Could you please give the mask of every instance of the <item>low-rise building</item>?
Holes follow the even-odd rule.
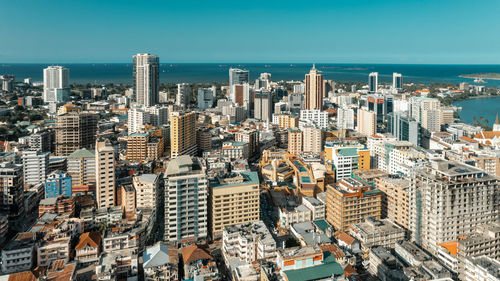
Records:
[[[146,249],[142,254],[143,260],[144,276],[144,280],[149,281],[156,281],[160,280],[165,281],[174,281],[179,280],[178,271],[178,255],[176,247],[169,247],[162,243],[158,243],[153,246]]]
[[[119,252],[107,253],[101,255],[95,268],[96,276],[96,281],[119,280],[138,280],[138,262],[137,255],[132,251],[117,251]]]
[[[465,272],[463,273],[462,280],[467,281],[475,281],[479,280],[490,281],[496,281],[500,280],[500,261],[484,256],[475,258],[469,258],[465,259]]]
[[[248,159],[249,155],[249,150],[248,143],[240,142],[224,142],[222,147],[222,151],[223,155],[232,159],[240,159],[238,158]]]
[[[312,220],[316,220],[325,219],[326,211],[326,207],[324,203],[313,197],[303,197],[302,200],[302,204],[306,207],[311,210]]]
[[[194,244],[189,246],[188,246],[181,249],[184,267],[184,280],[196,279],[202,281],[206,280],[214,281],[219,280],[219,274],[215,260],[213,256],[209,253],[210,249],[207,247],[199,246]]]
[[[242,262],[249,264],[257,261],[261,261],[265,260],[270,261],[274,261],[276,254],[276,242],[266,226],[261,220],[260,221],[229,226],[224,227],[223,238],[222,249],[226,262],[232,258],[236,258]]]
[[[57,260],[62,260],[67,263],[70,259],[71,239],[70,235],[65,237],[56,237],[44,238],[38,246],[37,249],[37,262],[38,266],[47,267]]]
[[[2,262],[1,266],[3,274],[9,273],[13,273],[31,270],[35,263],[34,257],[35,257],[34,253],[36,248],[35,239],[35,233],[31,232],[22,232],[24,233],[19,233],[2,249],[1,253],[1,257]]]
[[[294,208],[280,208],[279,211],[279,224],[281,228],[285,229],[289,229],[291,224],[304,222],[311,221],[311,217],[312,213],[310,209],[303,205],[301,205]]]
[[[85,264],[92,263],[98,261],[100,256],[102,247],[101,244],[102,240],[101,235],[97,232],[86,232],[80,235],[79,240],[75,248],[76,253],[74,258],[80,263]]]
[[[68,215],[73,215],[75,211],[75,201],[73,197],[66,197],[63,195],[56,197],[48,198],[40,200],[38,213],[40,217],[43,213],[48,212],[54,214],[63,215],[67,214]]]
[[[371,217],[367,217],[364,222],[356,224],[350,226],[350,231],[351,235],[359,240],[361,244],[362,248],[368,251],[372,246],[381,246],[385,247],[394,248],[395,244],[399,241],[404,240],[405,236],[405,229],[395,224],[391,221],[387,219],[378,220]]]

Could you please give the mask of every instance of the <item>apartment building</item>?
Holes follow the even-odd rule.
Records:
[[[67,173],[71,176],[72,186],[73,191],[77,193],[82,192],[87,192],[95,189],[96,181],[96,172],[95,157],[96,155],[94,150],[88,150],[83,148],[77,150],[70,154],[67,158]]]
[[[216,177],[210,184],[209,193],[209,210],[210,208],[209,225],[212,239],[221,238],[224,227],[230,225],[259,221],[260,200],[259,193],[259,180],[257,172],[241,172],[239,173]]]
[[[23,166],[17,165],[10,163],[0,163],[0,192],[1,196],[0,205],[0,212],[10,218],[14,219],[18,217],[22,214],[24,210],[23,205],[24,200],[23,177]]]
[[[113,207],[116,201],[115,186],[116,179],[115,176],[115,153],[114,148],[109,142],[102,140],[98,140],[96,143],[95,158],[96,170],[96,199],[98,208],[106,208]]]
[[[68,237],[52,237],[43,239],[36,249],[37,253],[37,265],[40,267],[48,267],[57,260],[63,260],[67,263],[70,259],[71,243],[71,237],[67,236]]]
[[[57,116],[55,129],[56,133],[55,137],[56,151],[56,155],[61,156],[67,156],[73,152],[81,148],[90,148],[94,147],[96,139],[97,124],[99,117],[97,114],[72,111]]]
[[[276,243],[274,239],[263,221],[256,221],[256,222],[233,225],[224,227],[223,234],[222,249],[223,255],[227,264],[229,259],[235,258],[244,263],[250,264],[261,261],[270,261],[274,262],[276,257]]]
[[[289,153],[298,155],[299,154],[303,151],[302,131],[293,129],[289,129],[288,132],[288,151]]]
[[[318,154],[322,152],[323,148],[323,139],[324,135],[322,129],[310,126],[301,127],[303,132],[302,138],[303,148],[303,152],[307,153],[311,153]]]
[[[364,222],[355,224],[350,226],[350,234],[354,237],[360,242],[363,249],[367,250],[373,246],[381,246],[385,247],[394,248],[398,241],[404,240],[405,236],[405,230],[388,219],[377,220],[372,217],[367,217]]]
[[[6,246],[4,246],[1,252],[1,257],[2,263],[1,265],[2,273],[5,274],[13,273],[31,270],[35,264],[35,251],[36,247],[35,240],[35,233],[29,232],[21,232],[16,235]]]
[[[46,178],[49,173],[49,158],[50,152],[41,152],[40,150],[34,151],[30,150],[28,151],[23,151],[22,154],[23,169],[24,181],[24,185],[36,185],[45,182]]]
[[[135,189],[136,197],[136,207],[139,209],[147,208],[151,208],[155,211],[159,204],[160,196],[160,190],[159,186],[160,182],[159,174],[143,174],[139,176],[133,177],[133,185]]]
[[[182,155],[193,155],[197,152],[196,131],[196,112],[172,112],[170,115],[170,136],[171,154],[171,158],[175,158]]]
[[[410,180],[397,176],[387,176],[385,177],[379,177],[375,178],[375,184],[376,188],[385,194],[382,207],[383,213],[382,215],[406,229],[408,229],[409,213],[409,188]]]

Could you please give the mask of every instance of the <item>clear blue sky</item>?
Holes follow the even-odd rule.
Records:
[[[106,0],[0,0],[0,62],[46,62],[50,63],[77,62],[130,62],[133,54],[140,52],[147,52],[159,55],[161,62],[271,62],[438,63],[500,64],[500,0],[467,1],[461,0],[322,0],[296,1],[224,0],[200,1],[182,0],[172,1],[164,0],[122,1]]]

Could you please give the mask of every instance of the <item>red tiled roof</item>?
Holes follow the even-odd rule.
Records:
[[[81,233],[79,241],[76,247],[75,246],[75,250],[79,250],[84,248],[84,247],[88,245],[91,247],[98,247],[101,243],[101,237],[99,233],[100,232],[87,232],[82,234]]]
[[[353,237],[346,233],[341,231],[336,231],[334,234],[337,239],[344,242],[345,243],[349,245],[350,245],[356,240]]]
[[[215,259],[211,256],[207,247],[199,246],[195,244],[188,246],[181,249],[182,256],[183,258],[184,264],[188,264],[194,261],[207,259],[209,260],[213,260]]]

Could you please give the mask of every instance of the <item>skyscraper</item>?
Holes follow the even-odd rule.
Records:
[[[197,100],[198,106],[199,109],[204,110],[212,107],[214,103],[216,96],[216,88],[217,87],[213,86],[209,88],[199,88],[198,91],[198,96]]]
[[[181,155],[193,155],[197,152],[196,131],[196,112],[172,112],[170,116],[170,120],[171,126],[170,131],[171,153],[171,158],[175,158]]]
[[[310,71],[310,73],[305,75],[306,84],[305,89],[305,109],[308,110],[319,109],[321,111],[323,103],[323,77],[320,73],[319,75],[317,70],[314,64],[313,67]]]
[[[43,70],[44,82],[43,80],[44,85],[43,98],[44,102],[58,102],[67,101],[70,95],[69,76],[69,69],[62,66],[49,66]]]
[[[403,79],[402,74],[394,72],[393,75],[393,89],[402,89],[403,83]]]
[[[24,185],[36,185],[44,182],[49,172],[49,158],[50,152],[43,152],[39,150],[31,150],[22,152],[23,171],[24,181]]]
[[[389,133],[397,137],[399,141],[408,141],[417,146],[421,146],[421,126],[419,122],[412,118],[401,113],[391,113],[389,116],[388,129]]]
[[[377,93],[378,85],[378,72],[373,72],[369,74],[369,92],[375,93],[376,91]]]
[[[186,83],[179,83],[181,84],[177,84],[177,88],[176,103],[178,106],[185,110],[185,109],[189,108],[189,107],[191,100],[191,95],[192,89],[190,84]]]
[[[271,74],[269,73],[261,73],[259,78],[257,79],[256,79],[254,87],[257,90],[262,88],[267,89],[271,88],[270,87],[271,79]]]
[[[239,85],[250,82],[249,81],[249,71],[247,70],[240,69],[234,68],[230,68],[229,71],[229,88],[231,89],[233,85]]]
[[[97,114],[73,111],[64,114],[58,115],[56,121],[56,155],[61,156],[67,156],[78,149],[83,148],[92,148],[95,144],[98,116]]]
[[[240,106],[245,106],[245,105],[249,106],[250,96],[250,91],[248,82],[243,84],[236,84],[232,86],[230,94],[231,101],[238,104]]]
[[[113,146],[104,140],[97,140],[96,145],[95,153],[96,153],[95,159],[96,169],[95,167],[96,183],[96,199],[98,208],[106,208],[113,207],[116,201],[115,188],[115,154]]]
[[[410,97],[410,116],[417,121],[421,123],[422,128],[429,132],[439,132],[441,123],[440,112],[440,102],[437,98],[415,97]]]
[[[370,136],[376,133],[376,114],[373,112],[368,111],[363,109],[359,109],[358,111],[357,118],[357,130],[358,132],[367,136]]]
[[[159,100],[159,59],[157,56],[149,54],[138,54],[133,57],[134,67],[133,66],[134,83],[134,88],[135,100],[139,105],[143,105],[148,107],[157,104]]]

